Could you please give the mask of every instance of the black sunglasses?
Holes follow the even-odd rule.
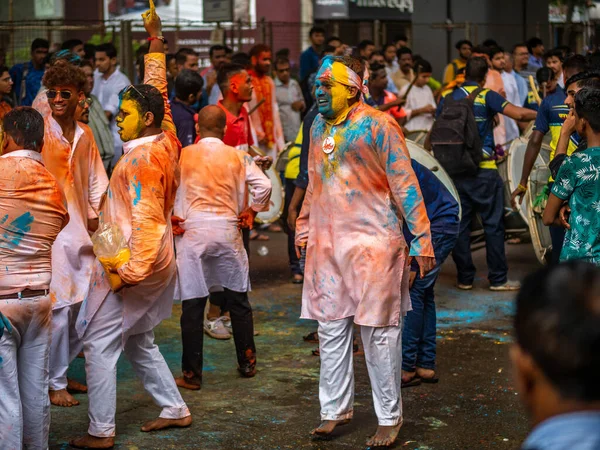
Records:
[[[71,91],[65,90],[60,91],[54,90],[48,90],[46,94],[48,99],[52,99],[56,98],[58,94],[60,94],[61,98],[65,100],[67,100],[71,99],[72,95],[73,95]]]

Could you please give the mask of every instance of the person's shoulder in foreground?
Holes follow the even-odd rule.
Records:
[[[520,397],[534,424],[533,430],[522,446],[522,450],[600,450],[600,353],[598,349],[600,342],[600,267],[580,261],[570,261],[562,264],[546,267],[530,275],[526,278],[518,295],[514,322],[516,341],[510,351]]]

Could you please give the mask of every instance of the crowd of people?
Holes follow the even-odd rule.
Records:
[[[523,447],[540,449],[556,427],[587,426],[591,448],[598,443],[598,356],[591,350],[600,339],[598,306],[600,197],[600,71],[595,71],[594,57],[583,57],[562,46],[548,51],[537,37],[506,51],[490,39],[475,47],[468,39],[456,43],[458,57],[446,66],[441,82],[434,78],[432,63],[412,52],[404,35],[379,49],[367,39],[354,47],[314,26],[309,32],[311,46],[302,53],[297,78],[288,54],[259,43],[246,54],[218,44],[210,48],[210,67],[200,69],[198,52],[186,47],[171,55],[154,8],[143,14],[149,42],[138,55],[136,85],[119,69],[115,45],[108,43],[96,47],[71,39],[51,54],[49,41],[37,39],[31,44],[31,61],[11,68],[0,64],[0,261],[5,268],[0,274],[0,448],[47,448],[50,427],[49,406],[69,407],[79,405],[72,392],[88,392],[90,424],[86,434],[69,442],[75,448],[109,448],[115,445],[116,364],[123,351],[162,413],[140,429],[145,432],[190,425],[193,418],[178,389],[201,390],[203,366],[203,335],[234,340],[239,374],[254,378],[257,364],[252,307],[249,300],[249,240],[269,238],[254,227],[257,214],[268,210],[276,187],[265,171],[275,171],[285,190],[282,225],[270,224],[269,230],[287,232],[289,265],[293,283],[304,284],[301,317],[318,322],[318,330],[304,339],[319,344],[321,424],[311,433],[325,437],[352,419],[354,408],[353,354],[358,347],[353,328],[360,330],[379,425],[368,446],[390,446],[395,442],[403,422],[402,388],[437,382],[435,285],[443,263],[451,254],[457,268],[457,289],[473,290],[476,274],[470,239],[473,218],[480,217],[485,236],[490,291],[517,291],[516,342],[512,354],[524,400],[539,426]],[[552,265],[521,283],[509,279],[505,245],[505,185],[496,168],[520,134],[529,138],[521,180],[511,199],[516,208],[528,190],[528,180],[546,134],[551,133],[550,178],[543,218],[552,235]],[[154,341],[153,329],[172,313],[173,300],[181,300],[182,374],[174,378]],[[404,136],[426,133],[425,145],[451,177],[459,196],[455,197],[432,170],[411,158]],[[88,386],[67,378],[68,365],[83,352]],[[102,246],[124,241],[118,253],[104,255]]]

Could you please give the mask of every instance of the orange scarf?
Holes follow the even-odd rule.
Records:
[[[271,80],[265,75],[260,76],[252,69],[248,71],[252,78],[252,82],[256,95],[257,103],[264,99],[264,103],[258,108],[258,112],[265,136],[267,140],[267,144],[268,148],[273,148],[275,141],[274,135],[273,106],[273,93]]]

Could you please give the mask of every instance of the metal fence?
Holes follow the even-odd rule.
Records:
[[[105,21],[75,22],[47,20],[39,21],[0,22],[0,50],[4,50],[7,66],[30,60],[30,45],[35,38],[46,38],[51,44],[51,51],[59,50],[61,42],[74,37],[95,45],[110,41],[117,47],[122,70],[129,76],[133,76],[133,66],[137,50],[146,43],[146,36],[142,21]],[[239,22],[220,25],[209,23],[191,21],[175,23],[163,23],[163,33],[168,42],[169,52],[174,53],[181,47],[191,47],[199,53],[201,58],[200,64],[204,67],[210,65],[208,52],[211,45],[223,43],[231,47],[235,51],[249,51],[252,46],[259,43],[267,44],[273,49],[273,53],[285,48],[289,50],[289,57],[294,62],[298,62],[301,49],[302,36],[307,34],[310,24],[259,21],[252,23]]]

